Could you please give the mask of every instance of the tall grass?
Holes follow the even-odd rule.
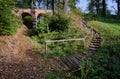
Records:
[[[120,25],[119,21],[118,21],[114,19],[112,19],[114,23],[112,23],[110,19],[110,22],[109,19],[104,18],[104,20],[102,20],[102,16],[100,20],[98,17],[98,20],[94,21],[90,21],[88,24],[88,26],[90,26],[96,30],[97,32],[101,34],[102,38],[101,46],[99,50],[96,54],[95,56],[90,57],[88,61],[85,61],[83,62],[91,62],[89,66],[88,64],[89,67],[86,67],[87,69],[80,72],[84,73],[83,75],[88,77],[85,79],[119,79],[120,77],[120,48],[119,50],[120,46]],[[86,72],[86,70],[89,70],[90,73],[89,73],[85,75],[84,75]],[[88,59],[87,57],[86,59]]]

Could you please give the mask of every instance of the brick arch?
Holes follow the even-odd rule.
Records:
[[[31,16],[32,18],[32,15],[30,13],[24,12],[22,14],[21,12],[21,16],[22,20],[25,16]]]
[[[45,15],[43,13],[39,13],[36,18],[38,19],[39,17]]]
[[[35,9],[33,13],[33,10],[29,9],[13,9],[12,12],[14,15],[23,20],[24,17],[27,16],[27,15],[32,17],[32,24],[33,28],[36,28],[37,24],[37,20],[39,16],[43,16],[44,14],[48,13],[52,15],[52,10],[47,10]]]
[[[22,14],[21,12],[21,18],[23,22],[24,26],[25,24],[28,29],[32,29],[33,28],[32,25],[33,25],[32,20],[32,15],[31,14],[27,12],[23,12]],[[30,16],[31,17],[30,20],[25,19],[26,16]]]

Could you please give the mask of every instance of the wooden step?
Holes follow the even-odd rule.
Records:
[[[72,68],[70,70],[74,70],[79,68],[79,61],[76,61],[75,59],[69,58],[67,60],[71,61],[70,63],[71,63]],[[72,63],[71,63],[72,62]]]
[[[97,36],[95,36],[94,39],[101,39],[101,37]]]
[[[68,63],[68,61],[64,58],[60,60],[66,65],[69,70],[73,67],[70,65],[72,64]]]
[[[90,48],[87,50],[92,51],[97,51],[99,49],[94,48]]]
[[[101,44],[99,43],[92,43],[89,45],[99,46]]]
[[[79,66],[80,62],[80,61],[73,56],[70,57],[71,61],[72,61],[77,65],[75,66]]]
[[[72,60],[70,59],[72,58],[67,57],[65,58],[72,67],[76,66],[76,63]]]
[[[100,46],[100,43],[91,43],[90,46]]]
[[[58,61],[60,66],[61,66],[65,69],[69,69],[67,65],[62,62],[62,60],[60,60]]]
[[[100,43],[100,41],[93,41],[90,43]]]
[[[92,39],[92,41],[101,41],[101,39],[98,39],[94,38],[96,39]]]
[[[99,48],[99,46],[92,45],[90,46],[88,47],[90,48]]]

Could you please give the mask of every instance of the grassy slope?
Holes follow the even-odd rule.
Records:
[[[15,35],[7,36],[0,36],[0,61],[4,61],[2,60],[9,62],[14,62],[23,61],[24,59],[25,57],[26,59],[26,54],[28,50],[30,50],[34,48],[38,48],[39,44],[38,46],[38,43],[35,42],[25,35],[25,33],[27,30],[27,29],[24,25],[19,28],[18,29]]]
[[[94,28],[95,30],[101,34],[103,38],[102,45],[101,47],[106,47],[104,48],[108,47],[110,48],[106,50],[109,50],[109,52],[119,52],[120,48],[119,50],[120,45],[119,47],[120,41],[120,23],[108,23],[97,21],[90,21],[88,25]]]
[[[120,49],[119,50],[120,46],[120,25],[119,21],[118,21],[114,19],[103,19],[101,18],[96,21],[91,21],[87,24],[93,28],[102,35],[102,40],[101,47],[97,54],[91,59],[92,63],[91,67],[90,68],[92,69],[89,69],[91,72],[88,77],[92,76],[91,77],[91,79],[119,79],[120,75]]]

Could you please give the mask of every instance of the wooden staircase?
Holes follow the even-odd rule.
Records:
[[[80,70],[80,65],[82,58],[86,56],[87,58],[87,56],[91,56],[95,54],[98,50],[100,46],[101,40],[101,35],[98,33],[93,29],[87,26],[87,24],[84,20],[83,25],[83,27],[88,29],[91,30],[92,34],[93,32],[93,37],[88,49],[86,52],[86,54],[83,54],[79,53],[75,54],[65,57],[60,58],[57,62],[59,63],[59,65],[61,68],[62,69],[66,71],[74,72]]]

